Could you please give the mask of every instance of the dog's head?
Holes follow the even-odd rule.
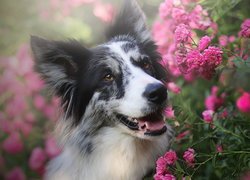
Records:
[[[40,73],[47,83],[49,87],[53,89],[56,94],[62,98],[63,105],[65,112],[65,116],[72,117],[68,119],[74,119],[71,126],[76,126],[85,123],[86,119],[98,120],[97,124],[104,124],[108,126],[118,126],[124,131],[138,137],[145,138],[149,136],[157,136],[162,134],[167,130],[162,115],[162,111],[166,104],[167,95],[167,91],[163,83],[166,76],[164,70],[160,64],[160,56],[156,51],[156,47],[145,24],[145,16],[135,1],[131,0],[125,4],[124,8],[108,31],[107,36],[108,41],[96,47],[89,49],[85,47],[77,41],[50,41],[36,37],[31,37],[31,45],[36,61],[36,70]]]

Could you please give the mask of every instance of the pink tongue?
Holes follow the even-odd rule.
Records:
[[[165,124],[164,120],[152,121],[138,120],[139,124],[139,129],[142,130],[154,131],[161,130],[165,125]]]

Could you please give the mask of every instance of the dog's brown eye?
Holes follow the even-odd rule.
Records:
[[[141,62],[141,65],[143,69],[150,69],[151,68],[151,64],[149,58],[148,57],[144,57]]]
[[[104,77],[104,81],[105,81],[109,82],[114,80],[114,76],[110,73],[108,75],[107,73]]]

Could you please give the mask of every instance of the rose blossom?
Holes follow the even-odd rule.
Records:
[[[46,155],[43,149],[39,147],[35,147],[37,148],[34,148],[31,155],[29,159],[29,167],[33,170],[38,171],[43,168],[44,164],[46,160]]]
[[[179,94],[181,92],[181,88],[176,84],[174,82],[171,82],[167,83],[167,88],[171,91],[176,94]]]
[[[207,48],[211,41],[211,38],[209,36],[205,36],[201,38],[198,46],[199,51],[203,51],[206,47]]]
[[[204,112],[203,110],[202,116],[203,114],[203,118],[206,123],[211,123],[213,121],[213,117],[214,111],[212,110],[205,110]]]
[[[170,119],[175,117],[173,108],[171,107],[166,107],[164,110],[164,114],[166,118]]]
[[[247,19],[242,23],[241,28],[240,34],[242,37],[249,38],[250,38],[250,19]]]
[[[167,174],[163,175],[159,174],[155,174],[154,176],[154,180],[176,180],[176,178],[171,174]]]
[[[171,0],[165,0],[165,2],[161,3],[159,9],[159,14],[162,19],[163,19],[169,15],[170,15],[171,12],[173,7],[173,2],[172,4]]]
[[[52,137],[48,137],[45,142],[45,151],[48,156],[48,157],[52,158],[58,155],[58,153],[59,155],[61,151],[57,144],[55,139]]]
[[[222,145],[218,144],[217,146],[216,144],[216,151],[221,153],[222,151],[223,153],[223,149]]]
[[[177,43],[180,43],[187,42],[189,37],[191,37],[191,34],[190,30],[188,26],[184,24],[179,24],[181,25],[178,25],[175,31],[175,39]]]
[[[2,146],[5,151],[11,154],[15,154],[20,153],[23,149],[23,143],[20,137],[19,133],[15,132],[14,132],[10,134],[8,138],[3,141],[3,145]]]
[[[170,165],[176,164],[175,163],[177,159],[177,156],[175,151],[169,150],[171,151],[166,152],[164,156],[164,160],[165,159],[167,164]]]
[[[25,175],[23,171],[20,167],[16,167],[9,172],[7,174],[5,178],[5,180],[24,180],[26,179]]]
[[[195,158],[194,160],[195,154],[195,150],[191,148],[187,148],[189,149],[185,151],[183,157],[189,166],[193,167],[194,165]]]
[[[238,108],[241,112],[248,113],[250,113],[250,93],[244,92],[237,100],[236,104]]]
[[[164,157],[160,157],[156,162],[156,172],[157,174],[161,174],[161,175],[166,173],[167,172],[167,168],[166,167],[167,163]]]
[[[219,38],[219,44],[222,46],[226,46],[228,43],[228,37],[225,35],[221,35]]]

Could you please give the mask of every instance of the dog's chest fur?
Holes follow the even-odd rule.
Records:
[[[93,143],[92,151],[85,154],[81,154],[76,147],[66,145],[62,154],[52,161],[49,165],[49,171],[47,175],[47,179],[58,179],[62,180],[75,179],[82,179],[97,180],[101,179],[120,180],[140,180],[146,174],[155,167],[155,162],[159,155],[163,153],[168,148],[169,140],[166,134],[154,141],[142,140],[120,132],[118,129],[108,127],[110,128],[104,128],[93,138],[92,145]]]

